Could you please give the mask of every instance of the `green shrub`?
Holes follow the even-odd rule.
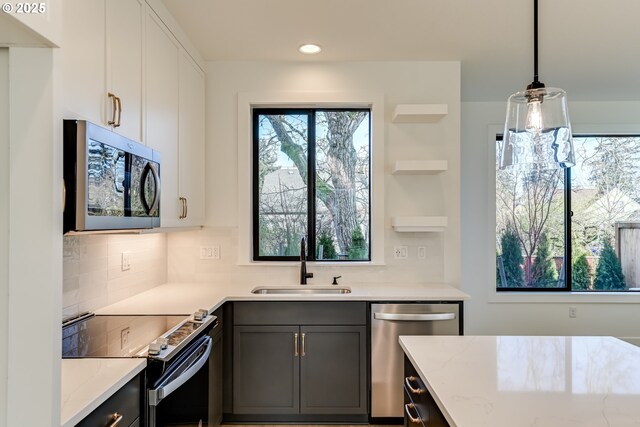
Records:
[[[507,227],[501,237],[501,241],[502,259],[505,272],[506,284],[502,284],[503,287],[521,287],[523,284],[523,271],[521,266],[523,262],[522,250],[519,239],[512,227]]]
[[[319,237],[318,246],[323,248],[323,252],[322,259],[336,259],[337,255],[334,244],[333,238],[326,232],[322,232]],[[319,250],[318,253],[319,255]]]
[[[605,240],[602,252],[596,269],[596,273],[594,283],[594,289],[599,290],[621,290],[625,289],[625,283],[620,262],[616,254],[609,241]]]
[[[573,263],[572,272],[572,290],[586,290],[590,289],[591,281],[591,267],[588,262],[586,253],[581,253],[576,259]]]
[[[366,242],[364,236],[359,227],[357,227],[352,233],[351,244],[349,248],[349,259],[356,260],[367,259],[367,247]]]
[[[535,259],[532,265],[531,270],[532,284],[537,284],[538,287],[556,287],[557,285],[558,275],[555,263],[550,254],[550,245],[546,233],[543,233],[540,237],[535,254]]]

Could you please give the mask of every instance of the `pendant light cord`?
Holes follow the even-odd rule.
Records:
[[[538,0],[534,0],[534,82],[539,82],[538,63]]]
[[[538,54],[539,50],[538,33],[539,35],[538,26],[538,0],[533,0],[534,8],[534,77],[533,82],[529,85],[527,87],[528,90],[536,89],[540,89],[545,87],[545,85],[539,81],[538,62]]]

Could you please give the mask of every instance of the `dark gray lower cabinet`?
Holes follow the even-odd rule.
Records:
[[[300,388],[301,386],[300,412],[308,414],[355,414],[367,412],[366,364],[362,361],[366,359],[366,326],[301,326]]]
[[[232,390],[233,394],[232,413],[225,416],[227,421],[245,422],[357,422],[366,421],[368,412],[368,389],[366,303],[271,302],[257,303],[234,303]]]
[[[117,421],[118,426],[127,427],[137,427],[139,423],[141,400],[141,376],[137,375],[116,392],[84,419],[78,423],[76,427],[98,427],[114,425]]]
[[[299,326],[235,326],[234,331],[233,379],[233,411],[237,414],[291,414],[299,412],[299,363],[298,350],[293,347],[299,339]]]

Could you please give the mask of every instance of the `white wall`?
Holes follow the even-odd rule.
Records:
[[[206,123],[206,159],[207,227],[204,231],[169,234],[169,281],[243,282],[258,283],[276,282],[297,283],[299,266],[237,266],[237,245],[249,243],[238,240],[239,219],[246,216],[244,212],[238,212],[238,197],[246,197],[245,190],[238,187],[238,144],[249,141],[238,141],[238,93],[285,92],[325,92],[378,93],[384,95],[385,121],[384,228],[386,265],[378,266],[321,267],[316,265],[309,268],[317,276],[309,282],[329,284],[333,275],[343,275],[342,282],[401,282],[410,283],[447,282],[459,287],[460,254],[459,235],[459,145],[460,65],[456,62],[361,62],[357,63],[209,62],[207,72]],[[397,103],[448,103],[450,113],[438,124],[392,124],[389,119]],[[445,233],[415,234],[397,234],[390,229],[390,217],[396,215],[448,215],[450,224]],[[448,159],[450,171],[436,176],[395,176],[390,173],[394,161],[400,159]],[[199,246],[221,244],[222,259],[218,261],[199,260]],[[392,254],[393,245],[409,245],[410,260],[394,260]],[[417,260],[417,246],[427,246],[427,260]]]
[[[8,49],[0,47],[0,427],[6,427],[7,399],[7,384],[8,328],[9,268],[9,58]]]
[[[8,264],[9,297],[8,304],[8,335],[6,344],[8,372],[6,418],[7,426],[33,425],[46,426],[59,425],[60,411],[60,374],[61,316],[60,312],[62,281],[61,261],[62,257],[62,213],[61,122],[54,120],[54,55],[51,49],[10,48],[9,53],[9,180],[8,193],[2,202],[8,202],[9,215]]]
[[[462,187],[461,191],[462,209],[461,231],[462,235],[462,289],[473,297],[466,305],[466,334],[557,335],[611,335],[621,337],[640,337],[640,300],[634,295],[623,295],[616,297],[600,295],[503,295],[495,296],[495,252],[489,249],[495,238],[495,231],[489,228],[495,207],[490,193],[496,190],[490,178],[495,165],[490,158],[489,129],[503,126],[507,103],[497,102],[481,103],[462,103]],[[640,130],[640,102],[576,102],[569,105],[572,124],[574,132],[594,131]],[[577,318],[571,320],[568,315],[569,306],[577,306]],[[612,303],[614,299],[629,303]]]

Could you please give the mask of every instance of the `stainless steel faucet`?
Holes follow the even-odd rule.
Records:
[[[301,263],[300,270],[300,285],[307,285],[307,278],[313,278],[313,273],[308,273],[306,269],[306,247],[305,240],[304,236],[301,240],[301,246],[300,259]]]

